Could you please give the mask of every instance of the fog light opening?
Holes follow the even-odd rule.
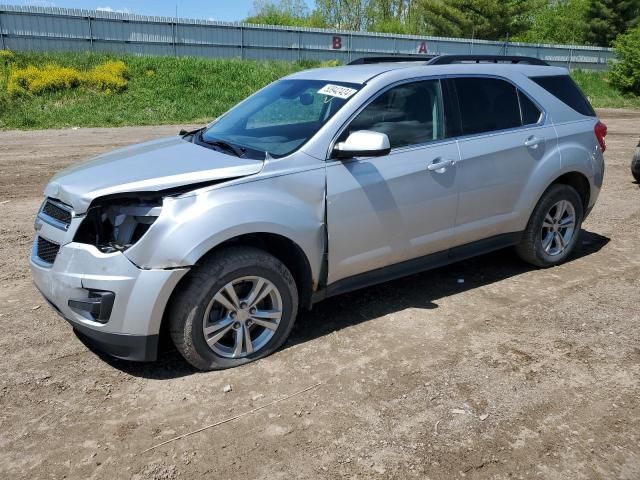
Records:
[[[68,306],[86,319],[101,323],[107,323],[110,317],[115,299],[115,293],[113,292],[92,289],[88,291],[88,297],[83,300],[77,300],[69,299]]]

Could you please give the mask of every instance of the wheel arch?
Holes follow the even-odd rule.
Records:
[[[548,185],[545,191],[554,184],[562,184],[569,185],[577,191],[583,203],[583,211],[587,213],[591,196],[591,183],[586,175],[577,171],[570,171],[559,176]]]
[[[519,214],[517,220],[510,226],[515,231],[524,231],[536,207],[552,185],[559,184],[569,185],[577,191],[582,201],[583,210],[586,217],[598,196],[598,190],[588,172],[575,166],[568,168],[561,168],[558,163],[547,162],[534,171],[523,190],[516,210]]]
[[[313,290],[318,286],[314,284],[312,269],[308,258],[303,249],[294,241],[283,235],[267,232],[256,232],[236,236],[225,241],[205,253],[196,263],[198,265],[206,257],[212,254],[213,252],[232,245],[247,246],[251,246],[263,250],[272,255],[283,263],[289,270],[293,276],[299,293],[299,305],[309,308],[311,307],[311,298]]]
[[[283,235],[270,232],[253,232],[234,236],[217,244],[206,251],[194,262],[193,268],[199,268],[205,259],[222,249],[232,246],[244,246],[257,248],[272,255],[283,263],[290,271],[296,283],[299,294],[299,305],[310,309],[312,292],[318,285],[314,280],[311,265],[307,256],[302,248],[293,240]],[[171,297],[178,291],[188,274],[174,287]]]
[[[314,281],[311,266],[307,257],[303,250],[296,242],[285,236],[269,232],[255,232],[235,236],[216,245],[204,253],[195,263],[192,268],[198,268],[206,258],[223,249],[232,246],[248,246],[260,249],[272,255],[283,263],[290,271],[295,281],[299,297],[299,306],[310,309],[312,305],[312,293],[317,286]],[[186,274],[173,289],[166,304],[160,327],[161,342],[169,342],[168,321],[169,306],[179,292],[182,286],[190,275]]]

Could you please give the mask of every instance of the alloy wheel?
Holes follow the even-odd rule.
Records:
[[[203,319],[203,331],[205,340],[210,348],[218,355],[227,358],[242,358],[260,350],[268,343],[276,332],[282,318],[282,299],[280,293],[275,285],[267,279],[257,276],[246,276],[231,281],[219,290],[212,298],[205,311]]]
[[[542,247],[545,253],[551,256],[556,256],[562,254],[570,245],[575,233],[576,221],[576,216],[574,207],[571,202],[565,200],[561,200],[552,206],[545,216],[542,227]]]

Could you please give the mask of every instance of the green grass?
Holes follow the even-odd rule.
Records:
[[[0,64],[0,129],[36,129],[78,126],[114,126],[204,122],[216,117],[256,90],[281,77],[310,66],[304,63],[241,61],[232,59],[176,58],[172,57],[146,57],[122,55],[79,53],[16,53],[10,63]],[[49,63],[85,70],[111,59],[121,59],[127,64],[129,79],[127,89],[122,93],[106,93],[78,88],[70,90],[18,97],[12,97],[7,92],[8,70],[29,65],[42,66]]]
[[[625,95],[616,90],[608,81],[606,72],[594,72],[575,70],[571,75],[587,96],[592,104],[596,108],[623,108],[640,109],[640,97]]]
[[[0,129],[37,129],[79,126],[110,126],[195,123],[203,123],[216,117],[253,92],[276,79],[299,70],[316,66],[313,62],[298,63],[245,61],[234,59],[220,59],[153,57],[111,54],[73,53],[16,53],[9,61],[0,56]],[[87,70],[108,60],[123,60],[128,68],[128,87],[123,93],[107,93],[80,88],[64,91],[14,97],[7,94],[7,83],[10,70],[30,65],[41,66],[51,63]],[[640,97],[624,97],[606,82],[606,74],[576,71],[573,76],[589,97],[595,107],[615,107],[640,108]]]

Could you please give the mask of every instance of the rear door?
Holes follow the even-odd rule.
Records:
[[[545,125],[543,111],[522,91],[510,82],[499,78],[475,76],[449,79],[449,85],[457,97],[459,108],[459,143],[461,159],[458,170],[459,194],[459,204],[456,219],[456,233],[455,245],[461,245],[500,234],[514,231],[515,226],[521,219],[522,212],[516,212],[516,205],[524,186],[537,164],[558,140],[552,125]]]
[[[327,163],[327,219],[329,238],[329,283],[431,253],[449,249],[453,236],[457,198],[457,169],[455,164],[459,158],[455,140],[448,140],[444,120],[441,84],[439,80],[422,80],[398,85],[381,94],[365,107],[347,126],[338,139],[343,142],[351,132],[361,130],[379,131],[388,135],[392,149],[389,155],[373,158],[355,158],[344,161],[332,160]],[[442,168],[427,167],[434,162],[444,164]]]

